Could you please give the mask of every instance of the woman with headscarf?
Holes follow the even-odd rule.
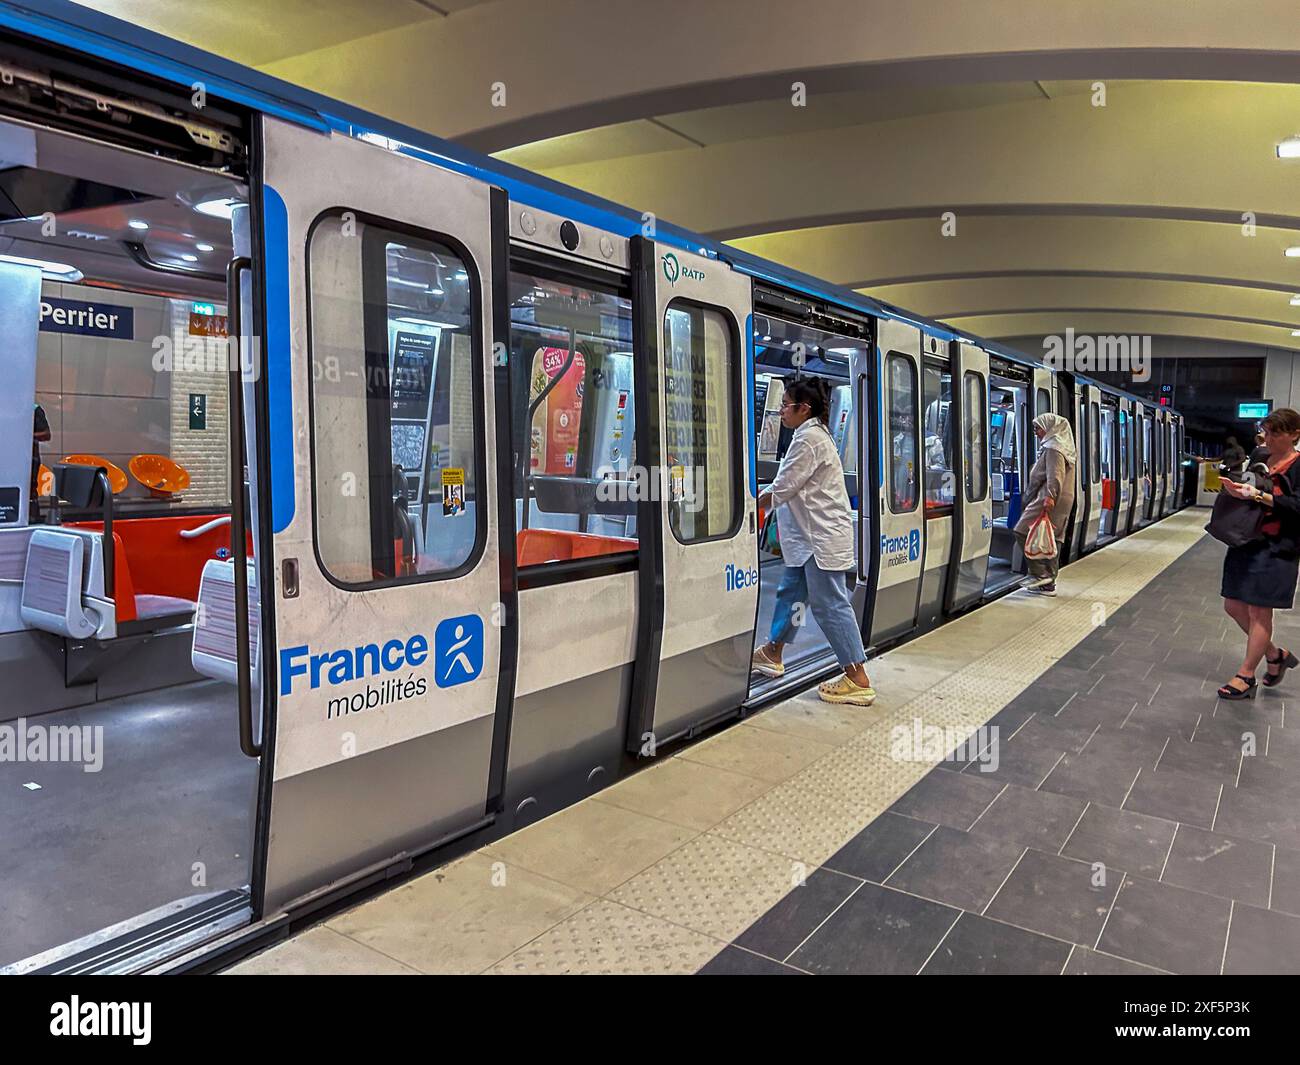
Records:
[[[1049,515],[1058,547],[1058,555],[1050,559],[1026,559],[1030,577],[1023,587],[1032,593],[1051,596],[1056,594],[1055,581],[1059,566],[1059,548],[1072,507],[1075,493],[1075,466],[1077,455],[1072,429],[1067,419],[1054,413],[1042,413],[1033,420],[1033,430],[1039,441],[1037,458],[1030,472],[1026,488],[1027,503],[1013,532],[1023,552],[1029,529],[1045,510]]]

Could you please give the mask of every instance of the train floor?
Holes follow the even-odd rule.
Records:
[[[1234,672],[1243,642],[1221,610],[1217,584],[1223,548],[1202,533],[1205,511],[1190,509],[1064,569],[1055,599],[1015,593],[869,663],[880,698],[867,710],[830,706],[805,693],[732,725],[573,807],[330,918],[232,967],[230,972],[978,973],[1295,972],[1300,963],[1300,730],[1290,719],[1300,675],[1246,703],[1218,701],[1213,690]],[[1300,644],[1300,622],[1285,614],[1278,625],[1282,643]]]
[[[0,968],[175,902],[246,886],[257,763],[239,752],[236,710],[230,686],[212,680],[27,718],[29,726],[103,726],[98,758],[84,762],[0,762],[0,869],[4,869],[5,892],[0,897]]]

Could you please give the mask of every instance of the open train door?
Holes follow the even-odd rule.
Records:
[[[958,441],[954,471],[957,479],[954,488],[954,543],[945,607],[948,613],[957,612],[980,603],[985,590],[993,527],[991,487],[989,473],[988,352],[961,341],[953,341],[953,404],[957,415]]]
[[[496,389],[508,386],[493,357],[493,295],[505,272],[506,200],[498,189],[358,139],[320,134],[268,118],[263,120],[264,174],[258,204],[262,221],[276,650],[267,677],[277,714],[265,744],[275,760],[265,878],[265,912],[300,908],[303,894],[378,871],[490,823],[502,773],[513,673],[513,501],[510,497],[508,428],[495,412]],[[410,488],[416,467],[424,488]]]
[[[1080,462],[1080,469],[1084,475],[1082,486],[1086,502],[1080,542],[1080,555],[1094,550],[1099,539],[1102,515],[1102,446],[1100,416],[1101,392],[1097,386],[1088,384],[1081,387],[1080,391],[1083,401],[1081,416],[1086,425],[1084,437],[1087,449],[1086,462]]]
[[[862,520],[859,526],[859,564],[870,580],[867,601],[870,614],[864,625],[864,641],[871,648],[911,633],[917,624],[924,560],[923,453],[921,435],[922,407],[920,387],[921,333],[917,327],[884,318],[877,323],[876,364],[880,407],[874,427],[862,418],[860,469],[877,471],[872,491],[863,478],[863,500],[871,493],[870,521]]]
[[[636,454],[649,486],[638,512],[640,535],[637,650],[628,731],[628,751],[649,754],[659,745],[739,709],[747,696],[759,584],[754,488],[752,405],[746,398],[752,378],[752,291],[750,279],[721,262],[637,238],[632,249],[638,316],[639,379],[636,383]]]

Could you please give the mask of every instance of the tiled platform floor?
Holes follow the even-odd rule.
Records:
[[[870,710],[828,706],[806,695],[754,716],[563,812],[372,900],[232,968],[234,972],[854,972],[982,971],[1051,972],[1300,970],[1300,791],[1286,770],[1300,763],[1300,743],[1286,739],[1287,690],[1300,691],[1300,677],[1245,704],[1217,704],[1212,689],[1232,673],[1239,647],[1217,600],[1220,547],[1200,534],[1206,513],[1189,510],[1065,569],[1056,600],[1011,596],[870,663],[880,698]],[[940,752],[899,747],[916,722],[965,734],[991,720],[999,729],[997,772],[939,760]],[[1244,731],[1255,735],[1257,754],[1240,756]]]

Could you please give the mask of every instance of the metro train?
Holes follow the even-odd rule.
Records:
[[[813,621],[776,681],[750,673],[751,652],[769,623],[781,563],[758,498],[789,442],[778,421],[782,389],[793,372],[832,384],[832,422],[858,527],[854,605],[872,655],[1014,589],[1024,570],[1012,536],[1036,442],[1028,424],[1043,410],[1066,414],[1079,439],[1078,496],[1063,553],[1074,559],[1178,510],[1183,419],[1176,411],[943,325],[563,186],[60,0],[0,3],[0,301],[6,386],[0,404],[0,742],[26,754],[2,760],[0,966],[16,973],[200,969],[374,884],[445,859],[563,808],[707,730],[820,681],[835,664]]]

